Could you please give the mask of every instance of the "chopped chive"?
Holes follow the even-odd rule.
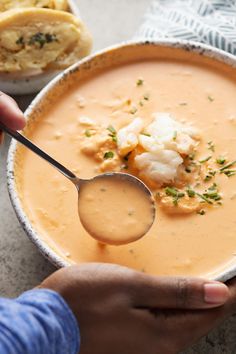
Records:
[[[212,190],[211,191],[216,189],[217,188],[217,184],[215,183],[213,183],[212,186],[209,187],[208,190]]]
[[[145,132],[141,132],[141,136],[142,135],[146,136],[151,137],[151,134]]]
[[[212,141],[210,141],[206,144],[208,145],[208,149],[212,151],[213,152],[215,152],[215,147]]]
[[[144,105],[143,101],[141,100],[140,99],[139,104],[142,108]]]
[[[189,187],[186,191],[189,197],[191,198],[195,197],[196,193],[193,189],[190,188]]]
[[[137,112],[137,108],[135,107],[133,107],[130,111],[131,114],[135,114]]]
[[[205,213],[205,210],[201,209],[202,210],[197,211],[197,214],[201,215],[205,215],[206,211]]]
[[[236,175],[236,170],[225,170],[222,172],[220,173],[224,173],[227,177],[230,177]]]
[[[177,137],[177,131],[174,131],[173,136],[173,140],[176,141]]]
[[[203,200],[209,204],[213,204],[214,203],[210,200],[208,200],[210,199],[206,197],[206,196],[199,193],[196,193],[197,197],[198,196]]]
[[[206,175],[204,180],[205,182],[209,181],[216,175],[216,171],[211,171],[209,170],[207,175]]]
[[[138,79],[136,83],[137,86],[142,86],[144,82],[144,80],[142,79]]]
[[[166,195],[174,197],[176,197],[178,192],[175,188],[170,187],[166,187],[165,190]]]
[[[109,125],[107,129],[110,133],[109,136],[112,138],[113,142],[117,143],[117,133],[115,128],[111,125]]]
[[[140,134],[148,137],[151,137],[151,134],[143,132]]]
[[[221,172],[225,170],[230,168],[231,167],[236,164],[236,160],[235,160],[232,162],[227,164],[221,168],[220,169]]]
[[[204,163],[208,161],[213,157],[211,156],[206,157],[205,159],[199,160],[200,163]]]
[[[105,151],[104,158],[105,159],[110,159],[114,157],[114,153],[111,151],[107,151],[106,153]]]
[[[107,128],[107,130],[111,132],[112,134],[116,134],[116,129],[111,125],[110,124]]]
[[[226,162],[226,158],[222,156],[218,157],[216,160],[217,164],[222,165]]]
[[[176,207],[178,204],[179,199],[185,196],[185,193],[183,192],[179,192],[176,188],[170,187],[166,187],[165,190],[166,195],[169,196],[173,197],[173,203]]]
[[[145,93],[143,97],[144,99],[144,100],[148,101],[150,99],[150,95],[151,94],[147,93],[146,94]]]
[[[214,98],[210,95],[208,95],[208,100],[211,102],[215,101],[214,100]]]
[[[85,130],[85,136],[87,137],[91,137],[92,136],[90,130],[86,129],[88,130]]]
[[[207,198],[207,200],[209,200],[220,201],[222,198],[220,194],[218,192],[217,186],[215,182],[211,187],[209,187],[205,193],[203,193],[202,197]]]

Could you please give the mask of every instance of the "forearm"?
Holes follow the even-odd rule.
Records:
[[[75,317],[70,309],[63,299],[55,292],[47,290],[33,290],[25,293],[15,300],[0,299],[0,353],[3,354],[68,354],[77,354],[79,350],[79,329]]]

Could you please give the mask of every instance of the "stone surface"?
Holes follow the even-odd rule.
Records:
[[[6,139],[3,147],[1,147],[0,188],[0,265],[1,269],[0,276],[0,295],[12,297],[16,296],[23,291],[28,289],[36,285],[45,277],[56,269],[41,256],[36,248],[28,239],[19,224],[10,203],[7,192],[6,181],[6,167],[5,163],[9,141]],[[131,38],[134,34],[141,22],[145,10],[150,0],[79,0],[81,13],[82,17],[92,32],[94,40],[94,51],[109,45]],[[184,354],[236,354],[236,317],[232,316],[224,324],[189,350],[184,352]],[[26,108],[32,97],[29,96],[16,98],[23,109]]]

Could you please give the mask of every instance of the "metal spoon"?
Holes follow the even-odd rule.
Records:
[[[90,235],[99,241],[103,243],[119,245],[124,244],[138,240],[146,234],[154,222],[155,216],[155,202],[151,192],[143,182],[137,178],[127,173],[106,173],[98,175],[91,179],[83,179],[79,178],[73,173],[33,143],[20,133],[12,130],[4,125],[0,121],[0,129],[25,146],[52,165],[54,167],[74,184],[78,191],[79,203],[79,214],[81,222]],[[103,230],[103,234],[101,234],[101,230],[96,230],[92,222],[85,218],[89,214],[83,211],[83,206],[80,202],[80,196],[81,194],[86,196],[87,191],[91,190],[92,186],[94,187],[95,183],[101,183],[101,180],[105,188],[107,183],[116,181],[115,187],[117,192],[117,188],[121,187],[121,194],[126,186],[128,190],[135,187],[140,196],[146,201],[145,208],[148,213],[149,218],[146,220],[146,224],[141,220],[136,220],[137,223],[140,223],[140,227],[136,234],[134,228],[130,228],[123,225],[123,230],[122,227],[122,220],[115,218],[111,219],[112,225],[107,224],[107,230]],[[114,240],[112,236],[111,228],[115,222],[121,231],[121,237],[118,237]],[[103,215],[100,209],[100,205],[97,205],[95,210],[100,211],[99,217]],[[97,200],[97,195],[94,195],[95,200]],[[111,189],[109,193],[113,193]]]

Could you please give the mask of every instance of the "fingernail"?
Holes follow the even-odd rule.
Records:
[[[229,291],[226,285],[225,285],[221,283],[208,283],[204,285],[204,301],[210,304],[222,304],[226,302],[229,296]]]

